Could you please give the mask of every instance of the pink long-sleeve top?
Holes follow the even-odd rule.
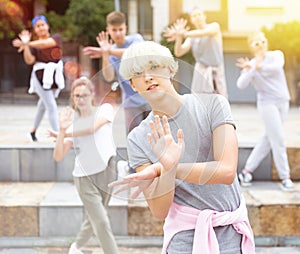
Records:
[[[242,235],[242,243],[241,245],[242,253],[251,254],[255,253],[255,247],[253,233],[248,218],[246,205],[244,199],[242,198],[239,208],[232,212],[228,211],[220,212],[207,209],[202,211],[191,207],[183,206],[173,202],[170,208],[169,213],[165,221],[164,228],[164,238],[162,254],[167,254],[167,248],[173,236],[180,231],[190,230],[195,229],[192,254],[197,254],[201,253],[210,254],[219,254],[219,247],[215,232],[213,228],[219,226],[232,225],[237,232]]]

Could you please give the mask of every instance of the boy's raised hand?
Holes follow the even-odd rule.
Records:
[[[162,125],[159,116],[155,116],[155,123],[151,121],[149,123],[151,131],[147,136],[152,149],[156,156],[158,157],[159,161],[158,163],[144,165],[144,168],[140,172],[129,175],[120,180],[110,183],[108,187],[114,187],[119,186],[120,188],[115,191],[114,194],[118,193],[131,188],[137,187],[137,188],[131,197],[133,198],[137,198],[139,194],[150,187],[156,177],[159,177],[163,168],[168,171],[174,169],[177,165],[184,151],[184,145],[183,134],[182,130],[178,130],[177,135],[178,142],[176,143],[171,134],[169,125],[167,117],[163,116],[162,120],[163,124]]]
[[[177,137],[178,141],[176,143],[171,133],[170,128],[167,117],[165,116],[162,117],[162,124],[160,118],[156,114],[155,118],[155,122],[151,121],[149,122],[151,133],[148,134],[148,141],[154,153],[165,170],[170,170],[174,168],[178,164],[181,157],[184,151],[184,140],[183,133],[180,128],[177,133]]]
[[[105,52],[109,52],[110,49],[112,45],[112,40],[109,39],[109,34],[107,32],[101,31],[103,32],[100,32],[96,38],[98,44],[103,52],[103,53]]]

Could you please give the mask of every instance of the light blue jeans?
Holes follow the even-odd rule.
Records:
[[[33,127],[36,129],[38,128],[44,115],[46,110],[47,110],[48,114],[48,116],[51,127],[54,131],[58,131],[59,130],[59,126],[58,113],[57,105],[54,93],[54,90],[44,90],[37,80],[34,85],[35,87],[35,91],[39,97],[39,99],[37,105],[37,110],[35,115]]]
[[[260,140],[258,144],[256,144],[247,161],[245,167],[248,171],[254,172],[255,170],[266,156],[272,151],[273,159],[279,176],[281,180],[290,178],[290,171],[284,138],[284,131],[283,124],[289,110],[289,101],[281,103],[275,104],[258,104],[257,108],[262,117],[265,127],[265,132]]]

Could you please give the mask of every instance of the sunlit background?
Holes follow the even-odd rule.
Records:
[[[28,85],[30,68],[24,64],[22,58],[10,44],[12,39],[24,28],[30,29],[31,19],[38,14],[46,15],[50,23],[52,33],[57,32],[64,37],[64,51],[65,71],[68,85],[75,77],[82,75],[91,77],[97,73],[101,64],[98,59],[93,61],[82,55],[82,47],[88,45],[97,45],[95,38],[98,32],[105,29],[105,15],[115,9],[125,12],[128,22],[128,33],[141,33],[146,40],[154,40],[163,44],[162,31],[179,17],[188,17],[188,13],[195,7],[201,7],[206,13],[208,22],[216,21],[220,24],[223,34],[223,46],[225,62],[226,77],[228,86],[229,98],[231,102],[239,102],[254,103],[256,99],[254,90],[250,87],[244,91],[236,91],[235,82],[240,70],[234,66],[236,58],[242,56],[250,56],[246,40],[247,35],[252,31],[263,30],[266,34],[271,49],[280,49],[284,51],[286,59],[286,64],[285,68],[290,92],[292,97],[292,103],[295,103],[297,92],[296,82],[300,79],[299,71],[300,67],[300,18],[299,14],[300,4],[299,0],[173,0],[32,0],[0,0],[0,51],[1,55],[0,64],[0,95],[4,93],[22,93]],[[194,60],[185,56],[182,60],[192,61]],[[189,92],[189,89],[183,88],[181,93]],[[185,78],[184,83],[190,83],[189,78]],[[190,73],[186,74],[184,76],[190,77]],[[114,95],[119,96],[117,90]]]

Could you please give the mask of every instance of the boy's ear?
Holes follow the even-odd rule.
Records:
[[[136,92],[135,86],[131,79],[129,80],[130,84],[130,85],[134,92],[135,90]]]
[[[174,77],[176,73],[169,68],[170,76],[172,79]]]

